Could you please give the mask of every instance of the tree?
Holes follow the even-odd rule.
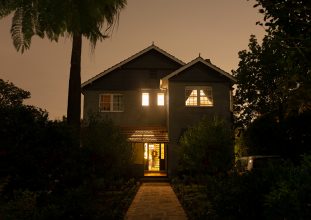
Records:
[[[311,78],[311,62],[310,64],[311,56],[311,3],[307,0],[262,0],[255,0],[258,2],[253,7],[261,7],[260,12],[264,14],[264,25],[268,27],[267,32],[269,35],[273,35],[278,43],[279,47],[287,51],[287,59],[292,77],[296,82],[298,102],[296,100],[292,100],[295,104],[299,104],[300,113],[306,110],[311,110],[311,100],[310,96]]]
[[[72,48],[68,98],[67,117],[68,123],[79,130],[80,125],[81,103],[81,59],[82,37],[88,38],[93,48],[95,48],[97,41],[101,41],[107,37],[108,31],[113,29],[114,25],[118,20],[120,11],[126,5],[126,0],[83,0],[77,1],[55,0],[32,0],[26,1],[12,0],[0,1],[0,19],[14,12],[12,20],[11,33],[14,45],[17,50],[22,52],[30,47],[32,37],[36,35],[42,38],[46,37],[53,41],[57,41],[62,36],[68,36],[72,38]]]
[[[268,27],[268,31],[276,33],[278,37],[282,42],[283,46],[287,47],[289,49],[294,49],[297,57],[296,59],[301,61],[299,63],[306,65],[310,68],[311,50],[311,5],[310,1],[306,0],[285,0],[255,0],[258,2],[253,6],[262,8],[258,11],[264,15],[264,24]],[[308,74],[311,75],[310,71]]]
[[[310,64],[311,26],[310,18],[311,6],[309,2],[304,0],[298,1],[290,0],[286,1],[280,0],[257,0],[258,4],[253,7],[262,7],[259,11],[265,15],[264,24],[259,22],[259,24],[267,26],[267,33],[261,45],[259,45],[254,35],[250,37],[249,50],[244,50],[239,53],[240,61],[238,69],[233,72],[238,81],[235,99],[235,110],[238,126],[246,126],[259,116],[272,113],[281,121],[286,117],[300,114],[311,109],[311,68]]]
[[[24,90],[17,87],[12,83],[5,82],[3,79],[0,79],[0,106],[4,107],[5,106],[12,106],[21,105],[24,99],[30,98],[30,92]]]
[[[255,36],[251,36],[249,46],[249,50],[244,50],[239,52],[240,61],[238,69],[232,72],[237,79],[237,85],[234,106],[238,125],[245,126],[249,125],[257,116],[263,115],[269,113],[274,113],[281,121],[284,116],[286,107],[287,109],[288,98],[292,90],[292,83],[290,69],[287,63],[287,53],[279,47],[274,37],[266,35],[261,46],[259,45]]]

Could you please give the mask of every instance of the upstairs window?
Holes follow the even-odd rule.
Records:
[[[201,87],[186,87],[185,92],[185,105],[188,106],[197,106],[208,107],[213,106],[213,102],[212,89],[211,87],[203,86]]]
[[[143,92],[142,95],[142,106],[149,106],[149,93]]]
[[[100,94],[99,99],[99,111],[102,112],[123,112],[124,110],[124,101],[123,94]]]
[[[157,96],[157,105],[160,106],[164,106],[164,101],[165,103],[164,97],[164,93],[158,93]]]

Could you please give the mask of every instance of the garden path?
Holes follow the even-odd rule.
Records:
[[[187,218],[185,213],[174,192],[172,188],[169,183],[155,183],[150,182],[148,183],[143,183],[140,187],[136,195],[125,216],[125,220],[186,220]]]

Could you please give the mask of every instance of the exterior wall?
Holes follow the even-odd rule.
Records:
[[[133,175],[136,177],[143,177],[144,175],[144,144],[142,143],[133,143],[132,145],[134,152],[134,158],[133,171]]]
[[[160,79],[169,74],[180,67],[182,65],[167,57],[155,50],[151,50],[144,54],[105,75],[88,85],[84,87],[82,92],[84,96],[84,107],[83,118],[87,120],[87,116],[90,112],[95,113],[99,113],[99,95],[102,93],[119,93],[124,94],[124,112],[101,112],[100,115],[112,119],[115,124],[122,126],[166,126],[166,109],[167,105],[163,106],[157,106],[157,92],[164,92],[159,89],[160,85]],[[141,99],[141,95],[142,91],[149,92],[150,106],[142,106]]]
[[[122,91],[118,90],[112,91],[104,90],[98,91],[86,91],[84,94],[84,118],[87,118],[88,113],[98,113],[102,116],[111,119],[116,125],[123,126],[161,126],[166,127],[166,106],[157,106],[157,92],[164,92],[160,90],[130,90]],[[99,95],[103,93],[119,93],[124,95],[124,112],[99,112]],[[143,91],[149,92],[149,106],[142,106],[141,96]]]
[[[174,173],[178,159],[178,142],[183,132],[189,127],[197,123],[205,116],[212,118],[216,116],[225,120],[230,126],[232,119],[232,115],[230,109],[230,99],[231,83],[220,76],[214,75],[209,69],[198,66],[197,67],[191,68],[169,80],[168,92],[169,94],[169,109],[168,114],[169,130],[169,138],[170,142],[169,149],[169,170]],[[185,86],[208,86],[212,87],[213,101],[213,107],[195,107],[185,106]]]

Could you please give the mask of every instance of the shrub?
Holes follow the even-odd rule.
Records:
[[[311,175],[310,177],[311,169],[311,155],[304,155],[301,166],[291,166],[287,168],[287,175],[282,178],[278,180],[272,189],[265,197],[265,214],[267,219],[311,219]]]
[[[233,154],[233,147],[232,134],[229,126],[222,121],[217,118],[210,120],[206,117],[199,123],[195,126],[188,129],[183,135],[180,140],[181,146],[181,151],[180,168],[181,172],[189,174],[193,176],[195,175],[210,174],[224,173],[230,168],[232,164]]]
[[[127,141],[125,137],[121,134],[119,129],[109,120],[104,119],[94,115],[90,115],[88,122],[83,125],[82,130],[82,147],[86,149],[89,153],[90,160],[91,164],[92,174],[99,178],[103,177],[108,182],[124,178],[130,178],[129,174],[130,174],[129,170],[131,165],[132,165],[133,151],[130,144]]]

